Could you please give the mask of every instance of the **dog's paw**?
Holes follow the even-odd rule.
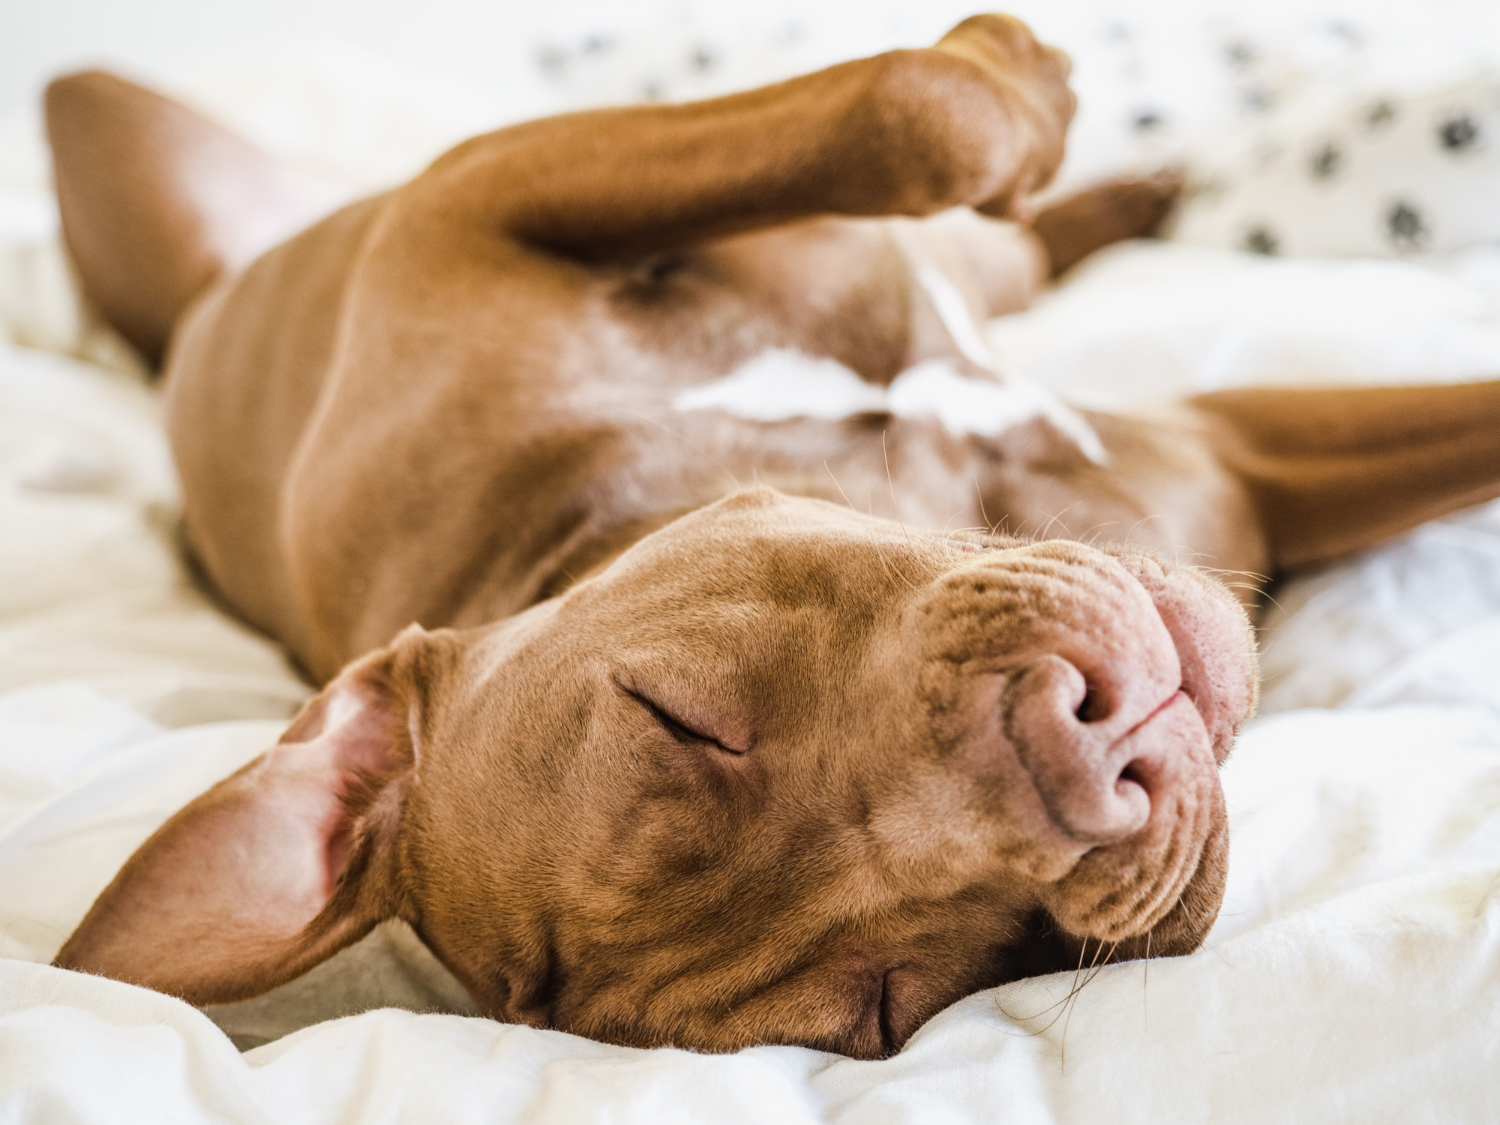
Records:
[[[1166,170],[1149,177],[1109,180],[1064,198],[1040,211],[1032,222],[1032,228],[1047,249],[1053,276],[1061,274],[1095,250],[1125,239],[1151,236],[1161,226],[1181,194],[1183,183],[1181,173]]]
[[[1003,142],[1016,148],[1014,173],[993,198],[981,203],[977,209],[994,217],[1029,218],[1028,198],[1049,182],[1063,159],[1066,133],[1076,107],[1076,98],[1068,84],[1072,64],[1063,52],[1039,42],[1024,23],[1012,16],[986,13],[963,20],[938,42],[936,49],[964,59],[980,67],[1008,109],[1015,133]]]

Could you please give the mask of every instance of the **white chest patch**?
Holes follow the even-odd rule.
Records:
[[[1033,384],[992,382],[962,375],[949,360],[935,359],[922,362],[901,373],[888,389],[889,410],[893,415],[910,417],[933,416],[951,433],[956,435],[975,434],[992,437],[1047,413],[1046,397]]]
[[[1091,459],[1103,464],[1106,454],[1097,436],[1083,418],[1044,389],[1025,380],[992,381],[965,376],[948,359],[927,360],[902,372],[887,389],[865,381],[854,371],[833,359],[812,357],[792,348],[765,350],[719,380],[677,393],[672,403],[679,412],[714,409],[751,421],[774,422],[800,418],[837,420],[863,413],[884,413],[907,418],[934,417],[954,436],[976,435],[994,437],[1033,418],[1046,417]]]
[[[863,413],[883,413],[907,418],[934,417],[952,434],[994,437],[1033,418],[1044,418],[1090,459],[1102,465],[1108,456],[1095,431],[1081,415],[1044,388],[1021,378],[979,379],[963,374],[952,359],[928,359],[900,373],[887,389],[865,381],[857,373],[834,359],[812,357],[795,349],[775,348],[764,351],[716,382],[682,391],[672,401],[676,411],[714,409],[760,423],[802,418],[836,420]],[[995,373],[996,361],[958,288],[931,265],[909,263],[913,280],[931,303],[956,351],[973,367]]]
[[[764,422],[786,421],[800,416],[834,421],[859,413],[888,411],[887,390],[863,380],[857,373],[834,359],[812,357],[793,349],[774,348],[764,351],[719,380],[680,392],[673,400],[674,409],[683,412],[713,408],[749,420]]]

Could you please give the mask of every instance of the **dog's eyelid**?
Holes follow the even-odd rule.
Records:
[[[729,746],[717,738],[702,732],[680,718],[649,695],[639,689],[629,677],[616,676],[616,684],[623,692],[644,707],[671,734],[683,741],[706,743],[734,756],[741,756],[747,751]]]
[[[638,695],[636,697],[649,709],[662,725],[666,727],[674,734],[687,739],[717,744],[716,740],[692,728],[655,702],[646,697]]]

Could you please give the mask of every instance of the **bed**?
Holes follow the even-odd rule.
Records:
[[[57,238],[33,118],[0,127],[0,711],[0,1121],[462,1122],[1481,1121],[1500,1121],[1500,503],[1431,523],[1395,543],[1284,582],[1272,590],[1261,630],[1262,704],[1222,774],[1231,817],[1232,861],[1224,910],[1202,951],[1182,959],[1090,966],[973,995],[932,1019],[894,1059],[867,1063],[796,1048],[761,1047],[730,1056],[626,1049],[483,1019],[409,931],[390,924],[311,974],[259,1000],[202,1011],[150,991],[50,968],[47,962],[127,855],[178,806],[270,745],[310,692],[274,646],[220,609],[183,562],[159,396],[134,358],[77,301]],[[1282,381],[1353,382],[1475,378],[1500,372],[1500,249],[1479,232],[1435,225],[1430,246],[1315,248],[1341,258],[1285,258],[1242,252],[1221,190],[1185,213],[1178,241],[1126,244],[1097,255],[1025,313],[990,325],[990,340],[1006,368],[1088,401],[1154,399],[1192,389]],[[264,91],[293,89],[326,137],[282,137],[376,184],[476,125],[474,102],[443,114],[368,66],[324,53],[179,87],[268,144],[276,129]],[[1159,141],[1135,137],[1132,159],[1157,158]],[[1106,159],[1098,145],[1072,172],[1085,178]]]

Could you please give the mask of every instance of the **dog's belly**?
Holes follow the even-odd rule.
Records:
[[[180,322],[172,340],[165,374],[168,430],[183,489],[184,513],[190,540],[205,570],[229,603],[250,621],[295,649],[302,643],[301,614],[293,599],[277,528],[282,512],[278,499],[319,398],[334,370],[345,299],[353,275],[352,264],[372,222],[380,218],[385,196],[353,204],[264,255],[242,274],[212,286]]]

